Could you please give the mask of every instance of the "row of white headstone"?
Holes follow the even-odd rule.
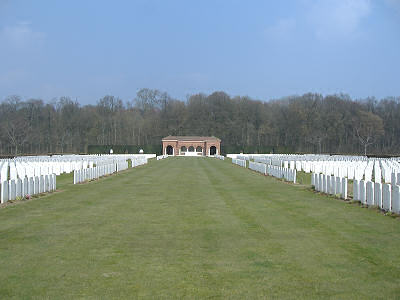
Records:
[[[343,177],[343,178],[340,177],[322,174],[312,173],[311,178],[311,185],[314,186],[315,190],[323,193],[333,195],[339,197],[343,199],[348,199],[348,183],[347,178]]]
[[[129,166],[128,161],[118,161],[116,164],[116,172],[118,172],[128,169]]]
[[[214,157],[218,159],[223,160],[225,159],[225,156],[221,155],[215,155]]]
[[[45,175],[30,177],[26,177],[22,179],[3,181],[1,185],[1,203],[5,203],[8,201],[14,200],[18,198],[35,195],[43,193],[55,191],[56,189],[56,174],[48,174],[50,175]]]
[[[250,169],[263,174],[266,175],[267,173],[267,165],[262,163],[260,163],[249,161],[249,169]]]
[[[236,159],[232,159],[232,163],[246,168],[246,160]]]
[[[353,180],[353,199],[359,201],[363,204],[370,206],[375,206],[386,211],[390,211],[399,214],[400,212],[400,186],[395,184],[386,184],[376,183],[369,181],[359,180]]]
[[[269,175],[280,179],[285,179],[286,181],[296,183],[296,170],[294,169],[284,168],[276,166],[268,165],[264,163],[249,161],[249,169],[251,169],[257,172],[261,173],[265,175]]]
[[[139,157],[141,158],[135,158],[131,160],[132,167],[135,167],[143,165],[148,163],[148,158],[144,157]]]
[[[282,179],[280,178],[282,178],[290,182],[296,183],[296,170],[294,169],[285,168],[271,165],[267,165],[267,174],[274,177]]]
[[[113,155],[75,155],[53,156],[32,156],[16,157],[12,159],[0,159],[0,182],[5,180],[29,177],[53,174],[59,175],[63,173],[69,173],[77,170],[94,167],[93,165],[99,166],[123,160],[125,161],[129,159],[142,161],[157,156],[154,154],[117,154]]]
[[[321,173],[327,175],[332,175],[336,177],[346,177],[350,179],[364,180],[378,182],[393,183],[391,176],[393,172],[400,173],[400,158],[370,158],[358,156],[324,155],[304,154],[306,155],[260,154],[228,154],[227,157],[245,160],[250,160],[271,165],[303,171],[307,173]]]
[[[105,176],[113,173],[122,171],[128,169],[129,165],[127,160],[119,160],[118,161],[104,165],[103,164],[99,166],[74,171],[73,183],[75,184],[97,179],[103,176]],[[145,164],[147,164],[148,160],[144,158],[132,159],[131,162],[132,167],[136,167]]]
[[[76,184],[88,181],[97,179],[103,176],[104,176],[117,172],[117,164],[114,163],[110,164],[96,167],[83,169],[79,170],[74,170],[73,177],[73,184]]]

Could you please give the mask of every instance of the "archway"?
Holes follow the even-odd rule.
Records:
[[[169,155],[173,155],[173,147],[170,145],[169,144],[166,148],[166,154]]]
[[[187,150],[188,149],[184,146],[181,147],[181,152],[186,152]]]
[[[189,152],[194,152],[194,147],[192,146],[191,145],[188,149]]]
[[[216,155],[216,152],[217,150],[215,146],[211,146],[210,149],[210,155]]]
[[[202,147],[201,146],[197,146],[196,148],[196,152],[201,153],[202,153]]]

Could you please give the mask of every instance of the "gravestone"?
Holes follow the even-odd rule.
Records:
[[[348,182],[347,178],[343,177],[345,178],[342,178],[341,185],[341,195],[342,199],[343,199],[347,200],[348,196]]]
[[[16,181],[16,197],[22,197],[22,181],[19,177]]]
[[[327,193],[327,176],[325,175],[323,175],[323,192],[326,193]]]
[[[355,180],[354,178],[353,183],[353,200],[360,201],[359,190],[359,184],[358,180]]]
[[[382,184],[378,182],[377,181],[374,185],[374,201],[376,206],[380,208],[382,208]]]
[[[53,190],[55,191],[57,188],[57,179],[55,174],[53,174],[53,179],[52,177],[53,183]]]
[[[6,203],[9,199],[9,186],[8,181],[3,181],[1,185],[1,203]]]
[[[392,185],[392,211],[398,214],[400,213],[400,186],[398,185]]]
[[[9,200],[15,200],[16,198],[16,185],[15,180],[10,180],[9,183]]]
[[[359,194],[360,200],[362,204],[366,204],[366,185],[364,180],[360,180],[359,185]]]
[[[328,175],[326,177],[326,193],[329,194],[330,194],[331,188],[331,177],[332,176]]]
[[[24,185],[23,185],[24,187],[23,196],[25,196],[29,194],[29,181],[28,177],[24,177]]]
[[[50,187],[49,178],[50,175],[45,175],[44,180],[45,178],[44,186],[44,190],[45,192],[49,192],[50,191]]]
[[[28,182],[28,195],[32,196],[33,194],[34,196],[34,177],[29,177]]]
[[[320,173],[318,176],[319,178],[319,192],[323,192],[323,174]]]
[[[44,176],[42,174],[39,178],[39,193],[44,193],[44,182],[45,184],[44,180]]]
[[[335,194],[337,195],[342,193],[342,178],[338,177],[335,177],[336,184],[335,185]]]
[[[53,176],[55,176],[55,174],[50,174],[49,177],[49,190],[50,192],[54,191],[53,182]]]
[[[34,181],[34,195],[35,195],[40,193],[39,188],[39,176],[35,176]]]
[[[335,195],[336,189],[336,180],[334,176],[330,176],[330,193],[331,195]]]
[[[389,184],[383,184],[382,191],[382,196],[383,208],[384,210],[391,211],[391,185]]]
[[[374,186],[372,182],[370,181],[369,180],[366,184],[366,203],[371,206],[375,205],[374,204]]]

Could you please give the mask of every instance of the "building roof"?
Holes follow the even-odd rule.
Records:
[[[162,141],[202,141],[220,141],[220,139],[216,137],[212,136],[204,137],[206,136],[167,136],[162,139]]]

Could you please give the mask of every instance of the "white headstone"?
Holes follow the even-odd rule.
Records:
[[[8,181],[3,181],[1,185],[1,203],[6,203],[9,199],[9,186]]]
[[[28,195],[34,195],[34,177],[30,177],[28,181],[29,181],[28,186]]]
[[[366,184],[366,201],[368,205],[373,206],[375,204],[374,201],[374,186],[373,182],[369,181]]]
[[[22,181],[19,177],[16,181],[16,197],[22,197]]]
[[[53,190],[56,190],[57,188],[57,179],[55,174],[53,174]]]
[[[16,185],[15,180],[10,180],[9,183],[9,200],[15,200],[16,198]]]
[[[29,181],[28,177],[24,177],[23,184],[24,182],[23,187],[24,187],[23,191],[23,195],[24,197],[29,194]]]
[[[335,195],[336,193],[335,194],[336,190],[336,180],[334,176],[330,176],[330,193],[331,195]]]
[[[343,177],[340,185],[341,185],[341,197],[346,200],[348,197],[348,182],[347,178],[344,177],[344,179]]]
[[[391,185],[389,184],[383,184],[382,191],[382,199],[383,209],[389,211],[391,211]]]
[[[357,179],[356,181],[354,178],[353,183],[353,200],[360,201],[359,187],[359,183]]]
[[[39,176],[35,176],[34,181],[34,195],[38,194],[40,193],[39,184]]]
[[[43,193],[45,192],[44,187],[45,182],[44,181],[44,177],[42,174],[39,178],[39,193]]]
[[[374,185],[374,199],[375,205],[379,207],[380,208],[382,208],[382,184],[378,182],[377,181]]]
[[[337,195],[342,193],[342,178],[338,177],[335,177],[335,182],[336,180],[335,187],[335,194],[337,194]]]
[[[393,183],[392,188],[392,211],[398,214],[400,213],[400,186],[398,185],[394,185]]]
[[[49,175],[45,175],[44,190],[45,192],[49,192],[50,190]]]
[[[359,185],[359,192],[360,200],[362,204],[366,204],[366,185],[364,180],[360,180]]]

